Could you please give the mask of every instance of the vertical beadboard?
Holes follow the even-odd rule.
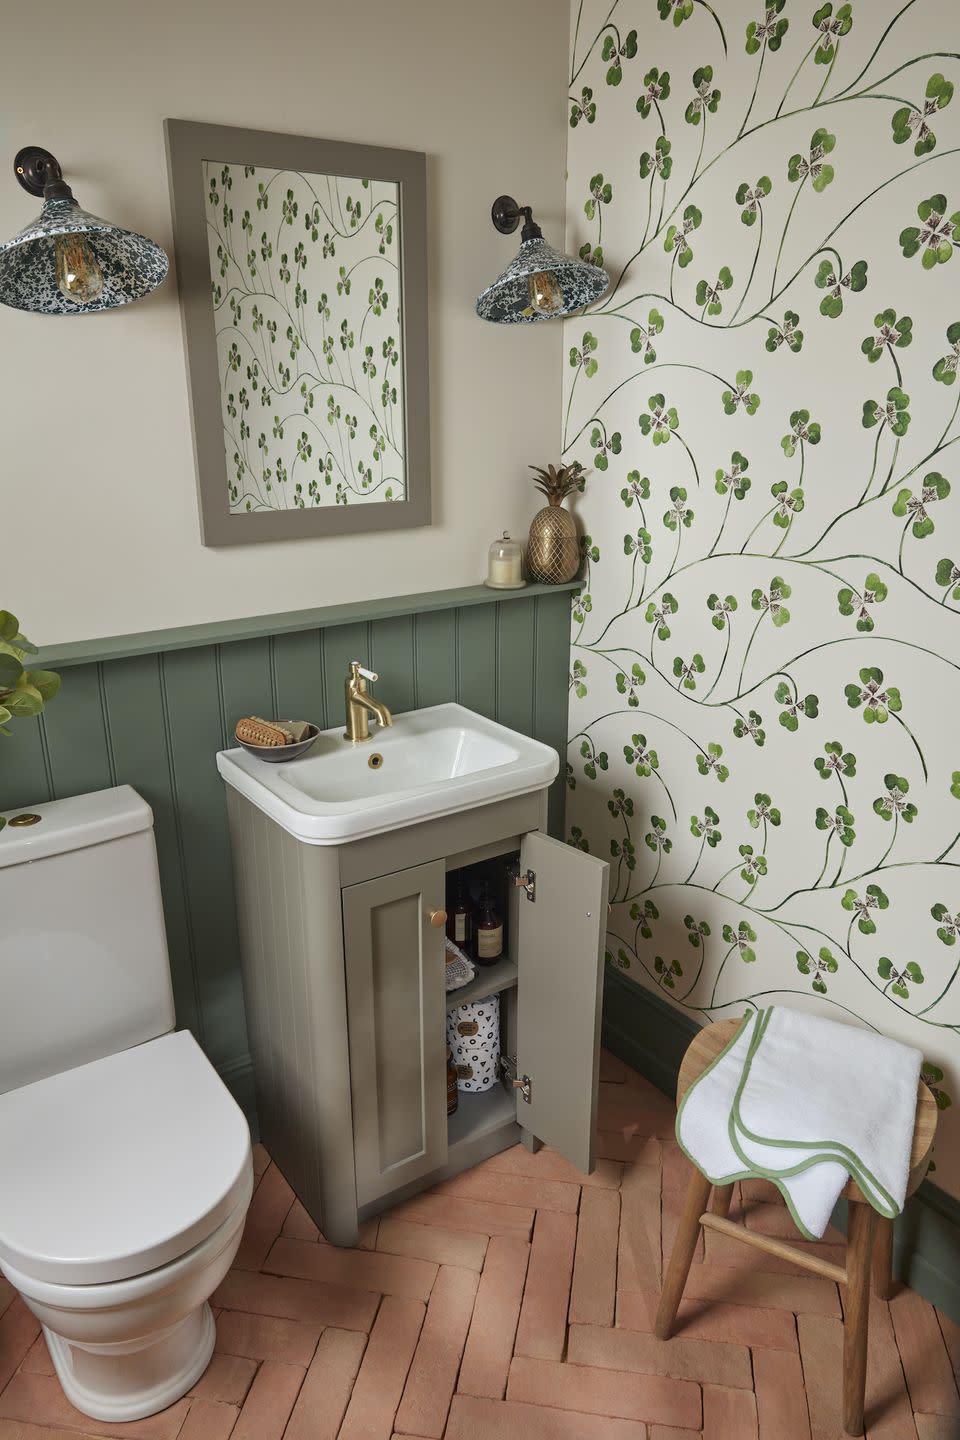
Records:
[[[562,834],[569,642],[569,593],[558,593],[365,619],[269,636],[176,648],[64,667],[62,691],[38,721],[14,722],[11,737],[0,737],[0,811],[125,783],[134,786],[153,807],[178,1023],[192,1029],[238,1096],[249,1094],[249,1058],[238,958],[238,930],[224,790],[214,763],[215,751],[230,743],[236,718],[251,713],[309,718],[324,727],[340,724],[343,711],[343,681],[349,660],[360,657],[380,673],[376,691],[395,712],[454,700],[552,745],[561,755],[561,775],[550,798],[550,832]]]

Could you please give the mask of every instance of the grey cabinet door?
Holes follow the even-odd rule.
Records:
[[[440,860],[345,888],[342,893],[357,1201],[363,1205],[424,1175],[445,1163],[447,1148],[444,929],[430,926],[430,913],[444,908],[445,864]]]
[[[518,912],[517,1074],[529,1077],[529,1104],[517,1090],[517,1120],[526,1130],[554,1148],[587,1174],[594,1168],[602,989],[603,938],[606,928],[609,865],[535,831],[524,836],[521,846],[521,870],[535,875],[535,899],[520,898]]]

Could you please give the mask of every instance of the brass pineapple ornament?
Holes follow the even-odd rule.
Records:
[[[532,580],[546,584],[560,584],[575,578],[580,566],[580,545],[574,517],[562,506],[563,499],[581,485],[581,471],[578,465],[556,467],[552,464],[545,468],[530,465],[539,478],[534,483],[548,501],[548,505],[535,515],[530,526],[526,555],[528,569]]]

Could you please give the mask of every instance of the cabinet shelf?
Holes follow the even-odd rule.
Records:
[[[485,967],[477,965],[475,979],[465,986],[447,993],[446,998],[446,1010],[451,1010],[461,1005],[516,986],[518,979],[518,966],[508,958],[504,957],[491,966]]]
[[[471,1141],[484,1134],[517,1123],[515,1094],[498,1084],[482,1094],[459,1090],[457,1111],[448,1117],[448,1145],[451,1150],[463,1142]]]

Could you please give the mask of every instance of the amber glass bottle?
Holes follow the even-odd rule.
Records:
[[[462,872],[458,872],[454,880],[452,900],[448,903],[446,933],[449,939],[453,940],[466,954],[471,952],[474,935],[474,913],[472,903],[464,882]]]
[[[492,964],[503,954],[503,925],[502,918],[489,888],[484,886],[480,899],[476,931],[475,960],[482,965]]]

